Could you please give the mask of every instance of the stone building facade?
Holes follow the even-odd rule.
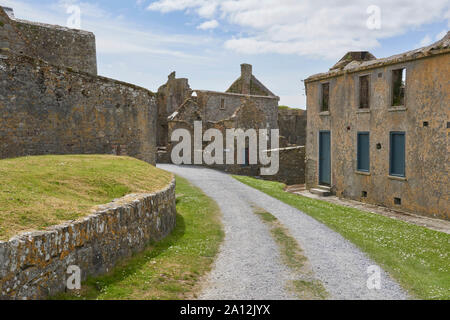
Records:
[[[387,58],[377,59],[367,52],[353,52],[346,55],[329,72],[315,75],[305,80],[307,100],[306,186],[309,190],[322,186],[338,196],[441,218],[449,219],[449,196],[448,163],[450,127],[450,37],[448,33],[443,39],[429,46]]]
[[[188,96],[184,101],[167,119],[168,125],[167,139],[169,140],[175,130],[182,128],[194,134],[194,121],[201,121],[203,126],[203,132],[211,128],[219,129],[225,138],[227,129],[278,129],[278,97],[260,83],[252,73],[252,66],[244,63],[241,67],[241,75],[233,84],[227,92],[220,92],[205,90],[190,91]],[[217,168],[236,173],[252,174],[259,167],[255,165],[244,166],[240,165],[224,165],[215,165]],[[178,87],[172,86],[173,90],[172,96],[181,96],[189,90],[180,91]],[[182,83],[184,79],[174,79],[169,76],[169,82],[164,86],[168,87],[177,81]],[[167,153],[171,153],[173,143],[168,143]],[[163,110],[167,110],[166,105],[162,105]],[[248,149],[248,140],[246,145]]]

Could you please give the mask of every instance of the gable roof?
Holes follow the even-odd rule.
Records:
[[[409,51],[399,54],[391,56],[386,58],[365,60],[352,60],[345,64],[339,65],[339,62],[332,68],[328,72],[316,74],[309,77],[304,82],[311,82],[329,78],[341,75],[345,73],[350,73],[379,67],[392,64],[401,63],[440,54],[446,54],[450,53],[450,32],[446,32],[448,33],[440,40],[428,46]]]
[[[259,81],[252,73],[252,66],[249,64],[241,64],[241,76],[236,80],[233,83],[226,92],[229,93],[243,94],[261,96],[276,96],[272,92]]]
[[[252,75],[251,77],[250,84],[250,95],[265,96],[275,96],[275,94],[273,93],[259,81],[256,77]],[[226,92],[229,93],[234,93],[241,94],[242,92],[242,81],[243,83],[242,77],[237,78],[233,83]]]

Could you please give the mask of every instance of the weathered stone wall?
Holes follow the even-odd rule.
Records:
[[[289,144],[303,146],[305,146],[306,142],[307,111],[300,109],[278,109],[278,126],[280,130],[280,135],[286,138]]]
[[[264,128],[271,129],[278,129],[278,104],[279,98],[274,96],[251,96],[242,94],[215,92],[216,91],[196,90],[198,103],[202,111],[202,120],[207,121],[216,122],[225,120],[233,116],[240,107],[249,100],[253,102],[257,108],[259,113],[265,118],[265,123]],[[258,117],[261,115],[250,115],[249,113],[248,117]],[[253,127],[255,130],[261,127]]]
[[[450,105],[450,50],[444,48],[444,44],[437,44],[435,49],[426,49],[396,56],[394,58],[366,63],[367,67],[356,68],[356,70],[338,71],[334,74],[322,74],[306,81],[307,89],[308,122],[307,129],[307,187],[312,188],[318,184],[318,135],[320,130],[331,130],[331,180],[332,190],[339,196],[390,207],[408,210],[413,212],[446,219],[450,218],[448,170]],[[406,175],[404,179],[389,176],[389,136],[390,131],[404,131],[406,143]],[[392,107],[391,78],[392,70],[406,67],[406,102],[404,107]],[[357,135],[359,131],[370,131],[370,173],[357,172]],[[358,97],[358,83],[360,75],[369,75],[370,91],[370,110],[359,110]],[[319,108],[321,82],[330,82],[330,111],[320,113]],[[401,198],[401,205],[394,204],[394,198]],[[363,190],[368,194],[363,198]]]
[[[157,100],[158,115],[157,132],[157,146],[166,146],[168,142],[168,128],[167,117],[171,115],[174,111],[178,109],[187,98],[191,96],[192,92],[188,83],[188,79],[184,78],[176,78],[176,73],[174,72],[168,76],[168,81],[158,89],[156,94]]]
[[[0,48],[7,48],[19,54],[23,54],[43,60],[53,65],[68,67],[77,70],[97,75],[96,49],[94,33],[80,30],[70,29],[63,27],[43,24],[10,18],[0,6]]]
[[[277,150],[279,153],[279,171],[276,175],[268,176],[262,176],[263,179],[266,180],[282,182],[288,185],[305,184],[305,146],[297,146],[293,147],[281,148]]]
[[[0,242],[0,299],[43,299],[49,296],[65,291],[68,276],[67,271],[69,266],[76,265],[81,269],[82,280],[86,280],[87,276],[97,276],[108,272],[117,262],[142,250],[152,241],[158,241],[162,239],[172,231],[176,222],[175,181],[174,178],[167,188],[154,194],[139,194],[129,195],[105,205],[101,206],[89,216],[74,222],[52,227],[47,231],[27,233],[16,237],[7,242]]]
[[[203,122],[203,132],[209,129],[217,129],[222,132],[223,137],[226,138],[226,129],[240,128],[244,130],[251,129],[266,129],[267,119],[264,113],[260,110],[252,97],[248,97],[241,101],[241,105],[234,113],[231,117],[220,121],[209,121]],[[305,183],[305,148],[302,146],[277,149],[279,153],[279,171],[276,175],[270,176],[262,176],[261,178],[268,180],[283,182],[289,185]],[[193,134],[193,122],[197,120],[201,120],[202,109],[196,101],[202,97],[200,92],[198,98],[190,98],[179,110],[181,120],[169,120],[169,137],[175,129],[186,129]],[[260,176],[261,164],[249,165],[237,164],[237,154],[235,154],[235,164],[212,165],[208,165],[208,167],[235,174],[251,176]],[[161,151],[159,161],[164,162],[170,161],[170,156],[173,144],[169,144],[167,151]],[[223,157],[224,163],[228,152],[224,152]],[[203,149],[210,143],[208,142],[203,142]],[[194,150],[192,148],[191,152],[193,161]],[[247,139],[245,147],[249,147]],[[268,145],[269,149],[271,145],[270,139]],[[224,148],[226,146],[224,140]]]
[[[74,71],[69,68],[59,68],[26,56],[15,54],[8,50],[0,50],[0,134],[0,158],[48,154],[108,154],[129,155],[154,164],[156,155],[156,121],[157,115],[155,99],[152,93],[148,90],[114,80]]]
[[[277,174],[273,175],[261,175],[261,165],[217,165],[209,166],[209,167],[232,174],[256,177],[264,180],[281,182],[290,185],[305,184],[305,146],[297,146],[295,147],[291,147],[275,149],[279,154],[279,170]]]

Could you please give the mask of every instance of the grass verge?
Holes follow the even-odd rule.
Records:
[[[177,177],[177,224],[172,234],[160,242],[151,244],[144,251],[121,263],[105,276],[94,278],[89,278],[83,285],[79,292],[59,295],[51,299],[80,300],[116,300],[120,299],[139,300],[163,300],[194,299],[200,289],[200,279],[210,270],[223,238],[222,226],[220,220],[220,211],[216,203],[184,179]]]
[[[18,233],[34,230],[42,230],[49,226],[71,220],[75,220],[90,213],[94,206],[107,203],[114,199],[130,193],[150,193],[162,189],[170,183],[172,175],[145,162],[129,157],[120,157],[109,155],[62,155],[58,156],[34,156],[0,160],[0,240],[7,240]]]
[[[283,262],[293,273],[296,279],[292,281],[291,285],[289,287],[300,299],[307,300],[327,299],[328,294],[322,283],[318,280],[314,278],[311,267],[308,262],[307,258],[303,255],[303,251],[296,240],[290,235],[288,230],[281,224],[277,218],[270,213],[260,208],[254,207],[254,213],[258,215],[268,226],[273,237],[279,248]]]
[[[284,191],[285,185],[277,182],[265,181],[243,176],[233,176],[239,181],[257,189],[311,216],[331,228],[356,245],[394,277],[413,297],[424,299],[450,299],[450,235],[379,215],[314,199],[288,193]]]

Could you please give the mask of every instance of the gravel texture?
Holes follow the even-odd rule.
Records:
[[[369,276],[367,272],[368,266],[377,265],[355,246],[340,235],[304,213],[251,187],[244,185],[225,173],[201,167],[166,165],[161,164],[157,166],[181,176],[203,190],[206,194],[217,202],[223,214],[225,238],[214,267],[205,284],[201,299],[294,299],[295,297],[284,288],[292,276],[289,269],[282,264],[278,249],[267,228],[253,212],[252,205],[256,205],[276,216],[303,248],[317,278],[321,280],[330,295],[330,299],[408,299],[408,295],[389,275],[381,270],[381,290],[367,289],[367,281]]]

